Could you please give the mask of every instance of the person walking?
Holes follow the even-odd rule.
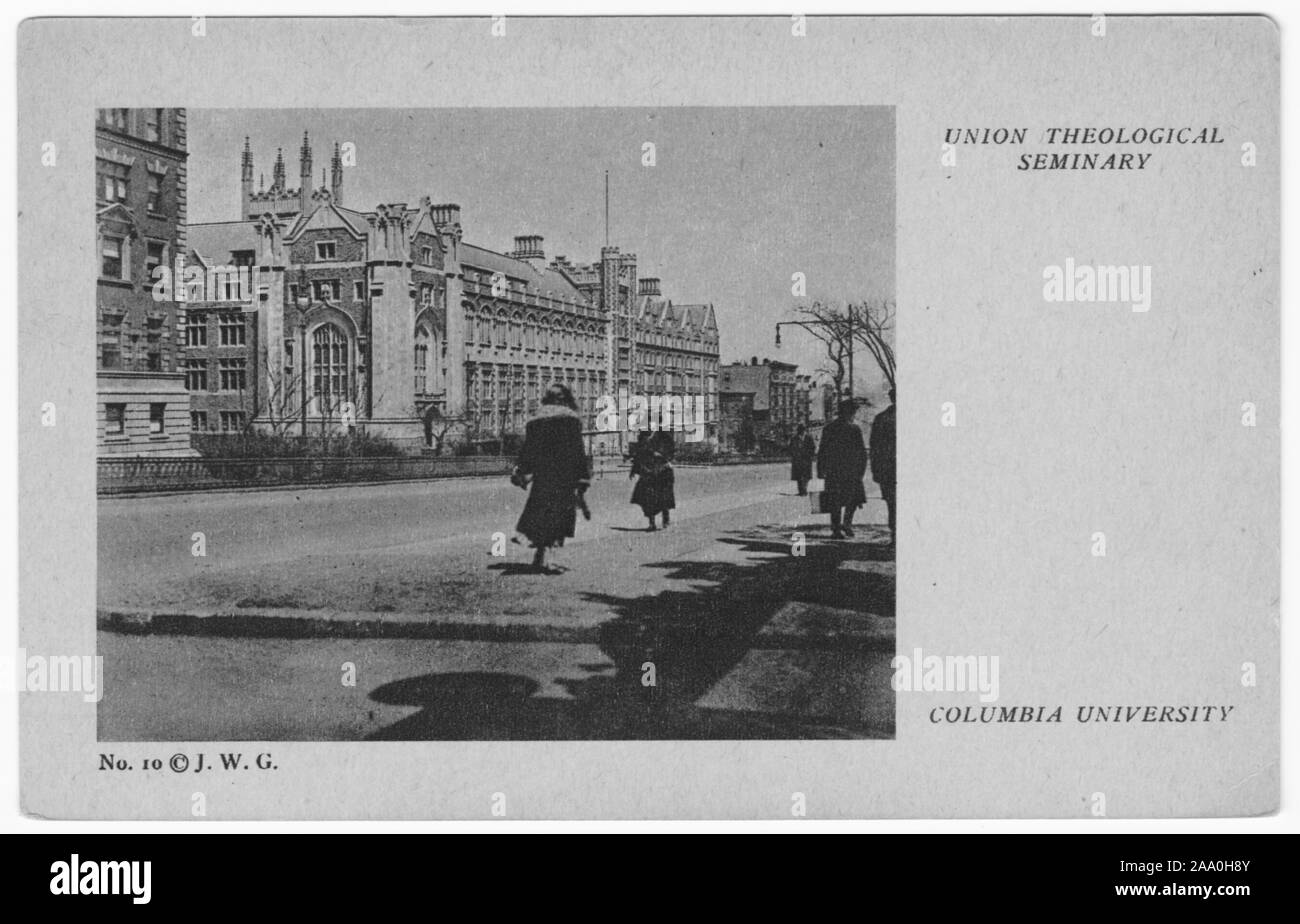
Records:
[[[807,434],[806,425],[800,424],[797,428],[795,436],[791,444],[791,480],[796,481],[798,496],[806,496],[808,484],[812,476],[813,462],[816,455],[816,446],[812,437]]]
[[[869,448],[872,477],[880,487],[887,509],[890,544],[894,544],[896,532],[896,511],[895,507],[896,479],[895,390],[891,387],[889,394],[891,405],[874,417],[871,427]]]
[[[510,480],[521,487],[532,487],[516,528],[535,550],[532,568],[541,573],[557,573],[546,564],[547,549],[560,546],[575,534],[576,512],[580,507],[589,519],[584,495],[590,484],[591,468],[582,443],[582,428],[576,402],[569,387],[555,383],[549,387],[541,400],[538,414],[526,423],[524,443]]]
[[[670,511],[675,509],[675,474],[671,463],[675,450],[672,434],[664,431],[642,431],[633,455],[633,464],[628,478],[638,477],[630,502],[639,505],[649,522],[648,531],[656,531],[655,515],[662,514],[662,525],[666,528],[670,523]]]
[[[817,473],[824,481],[823,508],[830,512],[833,539],[853,538],[852,519],[857,509],[865,504],[866,498],[862,480],[866,472],[867,454],[861,430],[854,422],[858,403],[852,399],[846,399],[839,402],[836,419],[825,426],[817,456]]]

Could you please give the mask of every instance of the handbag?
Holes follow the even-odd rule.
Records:
[[[825,513],[830,511],[825,507],[824,494],[824,479],[820,478],[815,478],[809,480],[808,487],[808,492],[810,500],[811,513]]]

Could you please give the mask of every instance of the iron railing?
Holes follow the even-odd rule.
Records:
[[[395,457],[316,457],[234,458],[205,457],[193,458],[102,458],[98,460],[98,493],[105,494],[201,490],[218,488],[432,479],[448,477],[507,474],[514,462],[513,458],[499,456]]]

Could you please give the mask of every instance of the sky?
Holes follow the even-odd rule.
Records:
[[[256,173],[269,185],[277,147],[284,150],[288,186],[298,187],[298,153],[304,130],[311,134],[316,188],[337,141],[355,144],[356,165],[345,168],[343,204],[365,212],[382,203],[418,203],[421,197],[459,204],[465,241],[500,252],[512,250],[515,235],[541,234],[547,259],[562,254],[577,264],[595,261],[605,240],[605,170],[610,171],[609,243],[638,256],[638,277],[658,276],[663,294],[678,303],[713,303],[719,327],[722,362],[763,357],[798,363],[804,373],[826,364],[814,338],[791,327],[783,330],[781,347],[774,345],[774,324],[792,318],[794,306],[814,300],[894,299],[896,250],[894,113],[891,107],[644,108],[188,110],[190,222],[231,220],[238,217],[242,142],[250,137]],[[865,350],[857,361],[859,391],[878,391],[880,378]],[[792,273],[805,273],[807,297],[792,296]],[[643,164],[646,142],[654,144],[654,166]]]

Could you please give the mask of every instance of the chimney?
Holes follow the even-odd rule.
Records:
[[[436,225],[441,226],[452,225],[459,226],[460,222],[460,206],[457,204],[438,204],[430,206],[431,210],[431,215]]]
[[[516,259],[544,261],[543,237],[538,235],[524,235],[514,237],[514,251],[507,255]]]
[[[758,360],[756,356],[752,356],[751,359],[751,366],[757,366],[758,364]]]
[[[661,296],[659,277],[642,277],[639,282],[639,295],[646,296]]]

